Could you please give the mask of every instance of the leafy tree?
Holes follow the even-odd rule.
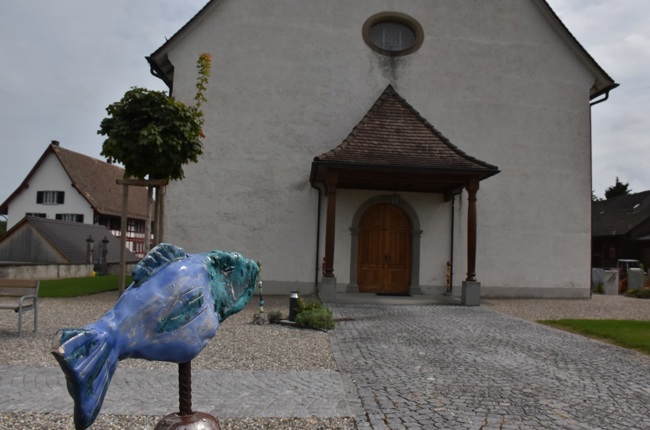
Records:
[[[202,103],[206,101],[204,94],[210,73],[211,59],[210,54],[202,54],[197,63],[199,74],[196,85],[195,105],[188,106],[163,92],[134,87],[127,91],[121,100],[110,105],[106,109],[109,116],[102,120],[98,134],[108,136],[103,144],[101,155],[105,156],[109,163],[118,162],[123,164],[125,169],[124,178],[151,179],[169,179],[174,180],[184,178],[183,165],[198,161],[198,157],[202,154],[203,122]]]
[[[102,120],[98,134],[108,136],[103,144],[101,155],[106,156],[108,163],[121,162],[125,168],[124,178],[174,180],[184,178],[183,166],[191,162],[196,162],[202,153],[203,123],[202,103],[207,100],[204,95],[209,78],[211,65],[211,55],[203,53],[198,60],[197,65],[199,72],[196,86],[195,105],[188,106],[163,92],[134,87],[127,91],[121,100],[112,104],[107,107],[108,117]],[[154,237],[157,243],[163,241],[164,209],[164,185],[156,193],[156,230]],[[123,294],[126,276],[121,272],[118,293]],[[122,239],[125,235],[126,220],[122,219]],[[124,268],[124,259],[121,254],[120,266]]]
[[[605,194],[605,199],[609,199],[621,196],[629,195],[633,191],[629,189],[629,183],[624,183],[620,182],[618,177],[616,177],[615,184],[612,186],[606,189]]]

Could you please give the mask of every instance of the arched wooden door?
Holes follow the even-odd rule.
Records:
[[[385,203],[371,206],[361,218],[359,228],[358,261],[358,283],[360,292],[366,292],[390,294],[405,294],[409,293],[410,273],[411,226],[407,214],[397,206]]]

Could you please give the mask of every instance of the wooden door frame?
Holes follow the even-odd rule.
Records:
[[[358,245],[359,239],[358,235],[361,218],[370,207],[384,203],[394,204],[405,212],[411,224],[410,248],[410,277],[409,294],[421,294],[421,290],[419,281],[420,263],[420,240],[422,232],[418,215],[411,205],[398,195],[381,195],[370,198],[360,205],[355,214],[350,228],[351,236],[350,281],[347,287],[347,292],[352,293],[359,293],[358,278]]]

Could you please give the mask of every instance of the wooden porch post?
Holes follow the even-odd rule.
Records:
[[[148,253],[151,247],[151,236],[152,232],[151,229],[152,215],[152,211],[151,202],[153,201],[154,191],[154,187],[147,187],[147,197],[146,212],[147,212],[145,224],[144,252],[145,254]]]
[[[122,186],[123,190],[122,211],[121,217],[120,258],[120,273],[118,285],[118,293],[120,297],[125,292],[125,277],[126,267],[125,258],[126,240],[128,217],[128,193],[129,191],[128,184],[124,183]]]
[[[164,233],[165,204],[166,186],[165,184],[158,186],[157,200],[156,201],[159,206],[156,222],[158,227],[157,230],[157,235],[155,238],[155,245],[165,242]]]
[[[338,179],[338,172],[328,172],[326,182],[327,210],[325,248],[325,265],[323,273],[323,277],[334,277],[333,261],[334,257],[335,233],[336,201],[336,190]]]
[[[468,268],[466,281],[476,282],[476,256],[477,234],[477,224],[476,195],[479,188],[479,181],[475,177],[469,180],[467,187],[468,195],[468,234],[467,253]]]
[[[124,293],[125,289],[126,264],[125,260],[126,240],[128,213],[128,186],[134,186],[155,187],[168,185],[169,179],[155,180],[123,179],[117,179],[116,183],[123,186],[123,198],[122,203],[121,226],[120,251],[120,272],[118,286],[118,292],[120,296]],[[155,221],[157,227],[160,220],[156,217]],[[162,236],[162,230],[158,230],[160,231],[159,235]],[[160,216],[164,216],[164,208],[161,215]],[[164,198],[164,189],[162,193]],[[156,206],[158,206],[158,202],[156,202]]]

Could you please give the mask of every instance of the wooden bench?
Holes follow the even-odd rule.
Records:
[[[39,284],[39,280],[22,280],[0,279],[0,309],[7,309],[12,310],[18,313],[18,328],[19,336],[22,337],[22,323],[23,313],[27,311],[34,311],[34,333],[37,329],[38,311],[37,306]]]

